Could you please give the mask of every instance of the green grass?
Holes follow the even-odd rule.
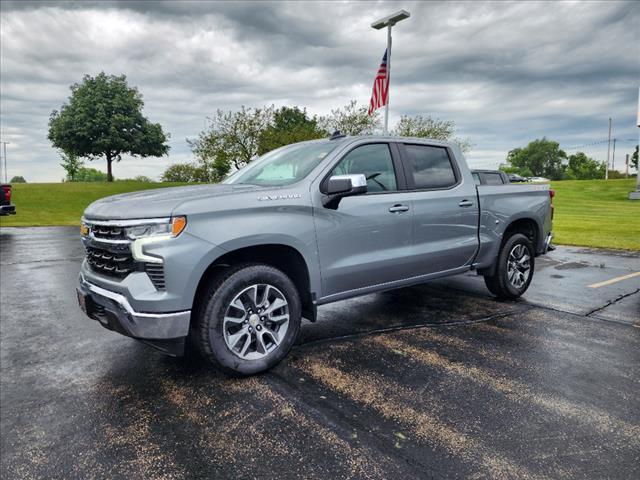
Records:
[[[94,201],[105,196],[147,189],[184,185],[179,183],[116,182],[112,183],[93,182],[89,183],[48,183],[12,184],[12,203],[16,205],[17,215],[0,217],[0,226],[44,226],[67,225],[79,225],[79,221],[85,208]]]
[[[550,183],[556,194],[554,200],[555,209],[554,222],[555,243],[560,244],[632,250],[640,250],[640,200],[628,200],[628,192],[635,190],[635,179],[616,180],[560,181]]]
[[[633,250],[640,250],[640,201],[630,201],[626,195],[635,188],[635,179],[622,180],[566,181],[552,182],[552,188],[556,189],[554,227],[555,243],[560,244]],[[77,225],[84,209],[94,200],[110,195],[145,189],[181,185],[179,184],[123,182],[113,183],[81,183],[15,184],[13,188],[13,201],[16,205],[18,214],[13,216],[0,217],[0,226],[32,226]]]

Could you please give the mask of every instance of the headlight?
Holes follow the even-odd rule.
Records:
[[[176,237],[183,231],[186,226],[186,217],[182,216],[172,217],[169,221],[160,223],[151,223],[125,227],[125,233],[126,237],[133,240],[143,238],[164,236],[167,237]]]

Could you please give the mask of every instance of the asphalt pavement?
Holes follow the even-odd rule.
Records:
[[[562,246],[538,261],[532,286],[522,299],[514,302],[498,302],[486,291],[481,277],[471,274],[432,282],[425,285],[376,294],[321,307],[317,323],[304,322],[298,344],[280,365],[266,374],[237,380],[192,361],[167,357],[142,344],[109,331],[82,315],[76,304],[75,289],[82,252],[76,227],[4,228],[0,231],[0,477],[4,479],[59,478],[265,479],[414,478],[640,478],[640,275],[640,252],[624,253]]]

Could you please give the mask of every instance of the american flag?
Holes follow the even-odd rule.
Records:
[[[385,49],[385,53],[373,83],[373,90],[368,111],[368,115],[371,116],[375,110],[387,104],[388,96],[388,89],[389,85],[387,73],[387,52]]]

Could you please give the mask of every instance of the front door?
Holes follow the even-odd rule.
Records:
[[[315,216],[319,255],[322,277],[322,296],[325,297],[405,278],[412,248],[412,206],[406,191],[398,157],[394,158],[388,143],[373,143],[357,146],[346,154],[333,169],[331,175],[364,174],[367,179],[368,193],[344,198],[335,211],[318,206],[315,210]]]

